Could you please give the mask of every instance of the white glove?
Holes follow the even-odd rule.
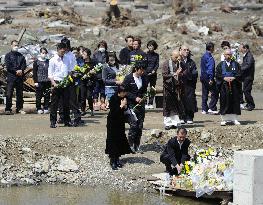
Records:
[[[36,88],[37,86],[38,88],[38,83],[34,83]]]

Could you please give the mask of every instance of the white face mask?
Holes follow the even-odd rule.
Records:
[[[19,47],[17,46],[15,46],[11,49],[14,51],[18,51]]]
[[[99,51],[103,53],[103,51],[104,53],[106,49],[102,47],[98,49]]]

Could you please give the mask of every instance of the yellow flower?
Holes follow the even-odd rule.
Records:
[[[186,174],[189,174],[190,172],[190,168],[187,160],[185,163],[185,168]]]
[[[81,67],[77,65],[75,65],[74,70],[77,71],[81,71]]]
[[[70,82],[73,82],[73,78],[69,75],[68,79],[69,79]]]
[[[135,55],[134,58],[136,61],[139,61],[143,59],[143,56],[141,55]]]

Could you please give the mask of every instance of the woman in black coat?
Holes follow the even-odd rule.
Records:
[[[110,99],[109,105],[110,111],[107,118],[107,131],[106,148],[105,153],[109,155],[110,160],[110,164],[113,170],[117,170],[117,169],[122,167],[122,165],[119,160],[119,157],[122,155],[131,153],[131,150],[127,139],[125,133],[125,115],[124,113],[126,109],[127,111],[127,101],[126,96],[127,92],[126,92],[124,87],[120,86],[118,89],[118,92],[113,95]]]

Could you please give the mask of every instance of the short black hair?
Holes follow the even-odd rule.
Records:
[[[68,38],[64,37],[61,41],[61,43],[63,43],[68,47],[66,48],[71,49],[71,47],[70,40]]]
[[[158,47],[158,44],[155,42],[157,41],[151,40],[147,43],[147,48],[152,45],[154,48],[155,51]]]
[[[91,50],[87,48],[83,48],[83,51],[81,51],[87,53],[88,56],[91,56]]]
[[[48,51],[45,47],[41,47],[40,49],[40,53],[42,53],[42,51],[46,51],[44,52],[48,53]]]
[[[210,42],[206,43],[206,50],[209,51],[213,50],[214,48],[214,43]]]
[[[177,134],[179,134],[179,132],[184,133],[182,134],[187,134],[187,132],[186,128],[182,127],[179,127],[177,130]]]
[[[147,67],[147,60],[139,60],[135,61],[132,67],[133,67],[132,71],[133,73],[140,69],[146,69]]]
[[[126,88],[122,85],[119,85],[118,88],[117,92],[119,93],[122,92],[127,92]]]
[[[66,49],[67,49],[67,45],[64,43],[58,43],[57,46],[57,50]]]
[[[230,44],[229,41],[222,41],[221,46],[221,48],[224,48],[226,46],[230,48]]]
[[[126,43],[128,40],[128,38],[130,38],[134,40],[134,37],[131,35],[129,35],[126,37],[125,38]]]
[[[247,44],[242,44],[243,48],[244,48],[248,50],[249,49],[249,45]]]

